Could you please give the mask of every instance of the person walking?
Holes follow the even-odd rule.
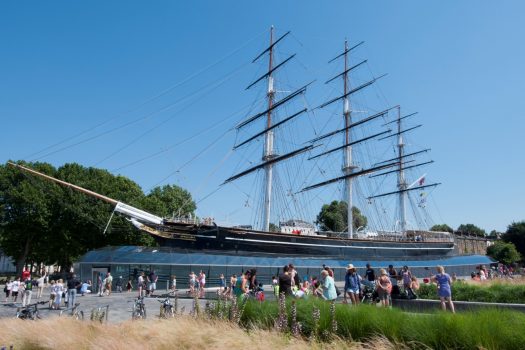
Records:
[[[450,309],[452,313],[455,313],[455,310],[451,295],[451,287],[452,281],[450,276],[445,271],[444,266],[438,265],[436,269],[438,273],[434,276],[431,277],[431,280],[436,283],[437,283],[438,287],[438,295],[440,299],[442,311],[446,311],[446,304],[448,304]]]
[[[80,281],[76,278],[76,274],[72,274],[70,279],[67,280],[68,305],[68,309],[72,310],[75,306],[77,293],[77,288],[81,286],[81,285]]]

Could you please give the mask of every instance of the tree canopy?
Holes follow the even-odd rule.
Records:
[[[109,245],[155,245],[152,237],[140,232],[123,217],[115,214],[105,231],[113,209],[112,205],[101,200],[35,176],[6,165],[0,165],[0,246],[6,254],[14,259],[20,271],[25,262],[31,262],[69,266],[81,255],[90,250]],[[184,214],[193,214],[196,208],[189,192],[177,186],[167,185],[161,188],[156,188],[146,196],[138,184],[123,176],[116,176],[105,170],[85,167],[78,164],[66,164],[57,169],[46,163],[19,163],[25,166],[104,195],[114,199],[146,210],[160,216],[171,216],[174,212]]]
[[[462,224],[458,227],[457,231],[462,233],[465,234],[477,236],[486,236],[486,231],[480,228],[473,224]]]
[[[502,240],[509,243],[513,243],[520,254],[525,258],[525,220],[520,222],[515,222],[509,225],[506,232],[502,236]]]
[[[501,241],[496,241],[495,243],[487,248],[487,254],[496,260],[505,264],[511,264],[521,260],[521,255],[516,249],[515,245],[512,243],[508,243]]]
[[[446,232],[453,233],[453,229],[451,227],[446,224],[436,224],[430,228],[430,231],[439,232]]]
[[[348,204],[344,201],[333,201],[329,204],[323,205],[319,214],[318,214],[316,223],[320,226],[321,231],[343,232],[347,229],[348,221]],[[362,215],[360,211],[357,207],[353,206],[352,208],[353,222],[353,229],[355,230],[360,227],[363,227],[367,225],[367,220],[366,216]]]

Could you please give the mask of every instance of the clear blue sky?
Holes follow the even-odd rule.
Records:
[[[177,1],[7,2],[0,2],[0,114],[2,129],[0,140],[0,163],[9,159],[42,160],[58,166],[70,162],[105,168],[133,179],[147,191],[156,184],[175,183],[188,188],[198,200],[212,191],[233,169],[220,169],[210,174],[232,146],[232,140],[223,138],[187,166],[181,166],[243,116],[237,112],[253,100],[243,89],[260,72],[260,67],[246,64],[266,45],[269,25],[275,25],[278,35],[291,29],[293,35],[282,54],[298,52],[297,63],[308,77],[325,81],[333,71],[325,69],[326,61],[340,51],[345,37],[353,43],[363,40],[367,43],[358,55],[368,59],[374,74],[389,73],[380,83],[380,90],[392,104],[400,104],[409,111],[418,111],[424,127],[418,134],[418,144],[432,148],[432,158],[437,163],[427,170],[434,180],[444,183],[432,195],[439,209],[433,214],[434,221],[456,227],[462,223],[473,223],[487,230],[505,230],[509,223],[525,219],[523,200],[525,196],[524,122],[525,54],[523,18],[525,7],[524,1],[384,1],[211,1],[189,2]],[[235,198],[235,187],[229,187],[199,204],[199,215],[234,216],[235,207],[242,207],[243,198]],[[212,125],[223,123],[181,145],[170,147]],[[164,153],[134,165],[130,163],[159,151]],[[83,132],[84,134],[52,148],[46,148]],[[310,97],[312,103],[322,101],[323,95]]]

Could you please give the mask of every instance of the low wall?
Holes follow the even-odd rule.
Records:
[[[421,313],[433,311],[440,309],[440,300],[417,299],[413,300],[401,299],[393,299],[392,302],[393,306],[402,310],[405,311]],[[525,312],[525,304],[492,303],[457,301],[453,301],[456,311],[474,311],[488,308],[509,310],[521,312]]]

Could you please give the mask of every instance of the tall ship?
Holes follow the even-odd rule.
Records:
[[[350,56],[363,42],[351,46],[345,41],[343,51],[328,62],[338,68],[336,74],[326,81],[326,86],[335,85],[332,89],[338,93],[315,107],[294,107],[314,82],[306,82],[296,90],[280,90],[276,83],[278,74],[294,59],[295,53],[278,62],[275,56],[276,47],[284,42],[290,31],[276,38],[271,27],[269,45],[252,61],[267,66],[264,72],[245,88],[250,90],[262,87],[265,95],[263,108],[239,122],[235,127],[239,141],[232,148],[237,151],[252,145],[261,146],[262,157],[255,163],[232,174],[221,186],[226,186],[258,173],[261,186],[261,204],[255,208],[260,217],[255,225],[218,225],[214,219],[191,216],[163,218],[76,185],[57,179],[20,165],[9,163],[23,170],[114,204],[114,211],[126,217],[140,230],[154,237],[160,246],[191,252],[223,253],[231,255],[309,257],[354,260],[434,260],[459,255],[453,234],[446,232],[435,232],[419,228],[415,221],[425,222],[415,213],[410,221],[408,213],[425,207],[426,193],[440,183],[426,183],[426,174],[411,175],[433,161],[417,162],[416,157],[428,153],[429,149],[408,150],[404,137],[422,125],[406,126],[406,122],[416,113],[403,115],[401,107],[396,105],[380,110],[359,110],[352,100],[353,96],[366,90],[382,77],[378,77],[356,84],[351,79],[351,74],[365,65],[366,59],[350,65]],[[309,194],[335,199],[325,188],[339,188],[339,198],[346,207],[344,230],[330,230],[320,222],[287,211],[276,216],[274,210],[278,196],[285,197],[299,212],[309,201],[297,201],[297,197]],[[297,125],[301,119],[316,118],[326,111],[335,108],[339,109],[340,113],[332,113],[322,127],[312,132]],[[356,152],[359,147],[373,149],[372,143],[385,143],[390,155],[382,159]],[[371,215],[359,226],[355,204],[357,196],[361,199],[360,205],[369,205],[376,214],[373,220]],[[288,189],[275,185],[280,168],[285,168],[288,175],[298,188]],[[380,203],[384,199],[397,205],[392,217]],[[383,192],[379,190],[390,181],[395,187]],[[322,165],[340,172],[332,176]],[[295,129],[287,134],[282,131],[292,124]],[[286,150],[281,145],[300,146]],[[373,183],[373,185],[360,185],[360,181]],[[307,170],[295,168],[298,163]],[[333,120],[338,127],[332,127]]]

